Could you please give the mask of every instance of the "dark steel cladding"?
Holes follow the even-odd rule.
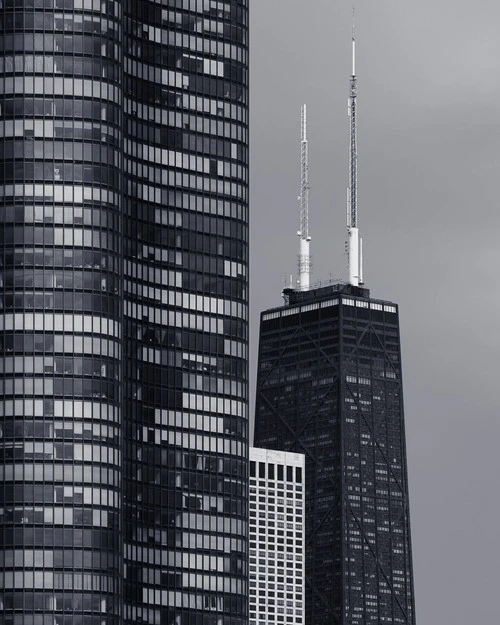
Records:
[[[305,292],[285,291],[286,306],[264,312],[261,321],[256,410],[255,446],[304,453],[306,457],[306,587],[305,608],[307,625],[362,625],[383,623],[414,625],[414,607],[398,312],[394,304],[371,299],[367,289],[346,285],[337,285]]]
[[[247,275],[248,171],[247,46],[248,6],[246,0],[144,0],[0,0],[0,176],[0,615],[0,623],[16,625],[117,625],[125,622],[226,625],[244,623],[247,612]]]

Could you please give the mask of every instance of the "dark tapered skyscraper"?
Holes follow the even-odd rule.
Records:
[[[401,371],[398,309],[394,304],[371,299],[367,289],[346,285],[333,285],[304,292],[288,291],[286,306],[263,312],[261,320],[255,436],[255,446],[304,453],[306,458],[306,503],[305,507],[306,581],[306,625],[362,625],[383,623],[413,625],[413,593]]]
[[[357,201],[357,86],[353,34],[353,65],[349,98],[350,130],[348,212],[349,283],[310,288],[307,216],[308,175],[307,168],[307,140],[304,130],[302,139],[301,238],[298,287],[284,290],[284,306],[263,312],[261,317],[254,446],[305,453],[305,570],[306,586],[305,603],[306,625],[411,625],[415,624],[404,423],[398,306],[392,303],[371,298],[362,280],[362,249],[358,226]]]
[[[4,0],[0,7],[0,266],[0,622],[10,625],[118,625],[126,622],[171,625],[229,625],[245,623],[247,611],[247,442],[248,0]]]

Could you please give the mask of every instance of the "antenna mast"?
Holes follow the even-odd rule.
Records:
[[[311,238],[308,231],[309,177],[307,129],[307,111],[305,103],[301,108],[301,182],[299,199],[300,209],[300,228],[297,234],[300,238],[300,245],[298,266],[299,274],[298,284],[300,289],[304,290],[308,290],[310,285],[311,264],[310,257],[310,244]]]
[[[349,186],[347,190],[347,227],[348,239],[347,243],[349,275],[349,283],[355,286],[363,284],[362,269],[362,241],[359,235],[357,215],[357,86],[356,65],[354,7],[353,8],[352,37],[352,73],[350,79],[350,94],[348,104],[348,112],[350,119],[349,173]]]

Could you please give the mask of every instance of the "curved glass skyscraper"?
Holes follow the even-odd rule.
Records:
[[[0,11],[0,145],[2,173],[0,188],[0,563],[0,623],[16,625],[78,625],[141,623],[188,625],[236,625],[246,620],[247,514],[247,223],[248,217],[247,0],[103,0],[3,0]]]

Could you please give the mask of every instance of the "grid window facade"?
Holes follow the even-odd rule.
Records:
[[[0,110],[2,116],[0,211],[0,350],[3,356],[0,366],[0,510],[1,538],[0,609],[5,623],[74,623],[71,613],[86,613],[87,622],[117,624],[120,616],[121,560],[120,532],[122,439],[121,386],[121,215],[120,148],[122,137],[119,108],[121,65],[115,42],[122,37],[121,7],[118,2],[93,3],[19,3],[4,1],[1,9]]]
[[[176,625],[240,625],[247,619],[248,298],[248,0],[0,0],[0,548],[0,621],[10,625],[117,625],[125,622]]]
[[[304,530],[305,460],[302,454],[255,448],[250,448],[250,455],[249,570],[249,625],[279,625],[289,623],[300,625],[304,624]]]
[[[333,285],[305,292],[286,291],[284,307],[262,313],[256,408],[255,444],[265,448],[304,453],[306,459],[305,552],[305,622],[312,625],[387,623],[414,625],[414,603],[403,409],[398,309],[394,304],[371,300],[367,289],[342,285]]]

